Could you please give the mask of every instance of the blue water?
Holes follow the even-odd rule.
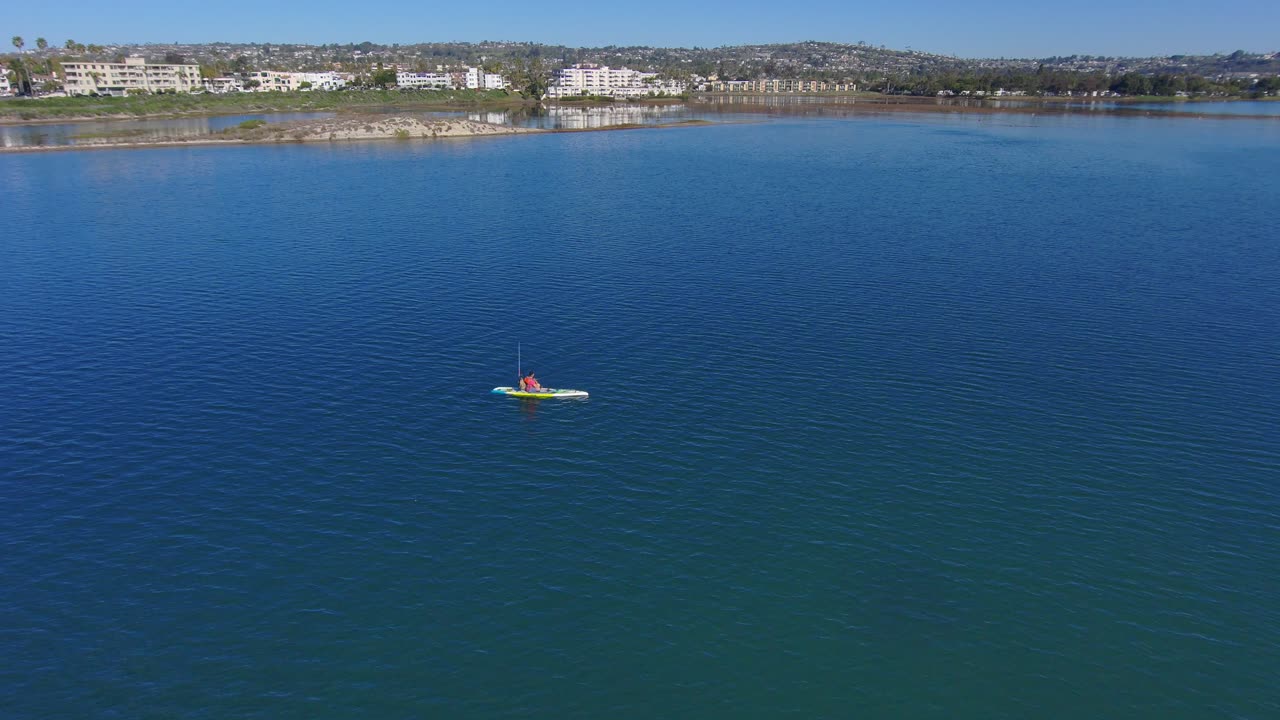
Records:
[[[1076,101],[1045,103],[1034,100],[986,100],[990,106],[1000,108],[1013,108],[1042,107],[1048,110],[1088,110],[1126,113],[1147,110],[1215,115],[1280,116],[1280,102],[1265,100],[1202,101],[1174,101],[1137,103],[1086,99]]]
[[[1197,113],[1232,115],[1257,115],[1280,116],[1280,102],[1272,101],[1245,101],[1204,102],[1139,103],[1128,106],[1135,108]]]
[[[1040,717],[1280,717],[1280,585],[1280,241],[1280,126],[1270,122],[1024,115],[794,120],[670,130],[539,135],[469,141],[158,149],[0,156],[5,224],[0,253],[0,715],[16,718],[530,718],[1017,718]],[[514,379],[516,342],[544,384],[589,389],[590,400],[524,403],[487,392]]]

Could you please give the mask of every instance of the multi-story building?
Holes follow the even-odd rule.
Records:
[[[247,91],[256,92],[289,92],[297,89],[300,82],[294,78],[295,73],[266,70],[246,72],[241,75],[243,88]]]
[[[287,72],[264,70],[243,73],[240,80],[240,89],[226,83],[226,90],[211,90],[217,92],[225,92],[243,90],[258,92],[288,92],[302,90],[336,90],[346,85],[346,78],[338,72]],[[304,89],[303,83],[309,83]]]
[[[207,78],[202,81],[205,92],[221,94],[225,93],[244,92],[244,87],[240,78],[232,76],[223,77]]]
[[[663,94],[679,94],[685,92],[686,86],[682,83],[660,80],[657,73],[647,73],[629,69],[587,64],[579,64],[562,69],[559,73],[554,84],[548,90],[548,96],[555,97],[590,95],[621,97],[639,97]]]
[[[9,78],[8,77],[8,70],[0,66],[0,96],[7,96],[12,94],[12,90]]]
[[[420,89],[448,89],[453,87],[453,81],[449,74],[443,73],[418,73],[398,71],[396,75],[397,79],[397,85],[400,87]]]
[[[464,87],[468,89],[478,89],[491,90],[502,89],[507,86],[507,82],[500,74],[490,73],[484,73],[480,68],[474,67],[469,67],[466,71],[464,81]]]
[[[85,62],[63,62],[65,77],[64,86],[68,95],[87,95],[92,94],[122,96],[130,93],[189,92],[202,87],[198,64],[148,64],[142,56],[125,57],[125,63]]]
[[[346,85],[346,79],[337,72],[330,71],[328,72],[311,72],[291,73],[296,76],[297,84],[301,90],[301,84],[305,82],[311,85],[306,89],[330,91],[340,89]]]

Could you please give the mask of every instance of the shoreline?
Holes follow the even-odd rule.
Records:
[[[469,106],[414,105],[408,104],[401,106],[387,106],[369,105],[326,108],[257,108],[198,111],[149,113],[140,114],[118,113],[94,115],[83,115],[36,119],[23,119],[0,116],[0,126],[21,126],[71,124],[98,122],[114,122],[192,119],[250,115],[275,115],[325,113],[336,117],[367,114],[374,108],[389,107],[397,113],[418,112],[457,112],[461,113],[491,110],[508,110],[523,107],[518,104],[485,106],[481,107]]]
[[[127,149],[187,146],[298,144],[374,140],[412,140],[637,129],[657,129],[722,124],[711,120],[680,120],[666,123],[613,125],[595,128],[553,129],[531,128],[494,124],[460,117],[428,119],[408,113],[426,111],[397,108],[398,113],[358,113],[356,107],[325,112],[330,117],[263,124],[258,127],[232,127],[217,133],[179,137],[130,138],[124,133],[84,139],[76,144],[0,147],[0,154],[103,149]],[[688,101],[667,99],[644,104],[652,106],[682,103],[709,114],[772,113],[783,115],[882,115],[888,113],[963,115],[1080,115],[1136,118],[1141,117],[1187,120],[1261,120],[1280,121],[1280,115],[1213,113],[1142,107],[1071,107],[1065,103],[1081,101],[1073,98],[1036,99],[1021,107],[998,107],[978,98],[939,102],[934,98],[903,96],[823,96],[823,102],[769,104],[754,102],[757,98],[792,97],[773,94],[701,96]],[[133,116],[114,118],[97,117],[89,119],[9,123],[19,126],[158,119]],[[551,104],[551,107],[633,107],[638,104],[598,103]],[[215,117],[221,114],[191,113],[182,117]],[[238,116],[245,112],[224,113]],[[270,116],[273,112],[254,112]],[[286,115],[298,111],[280,111]]]
[[[392,109],[399,111],[471,111],[495,109],[513,109],[528,105],[530,101],[518,95],[495,91],[409,91],[364,90],[340,92],[295,93],[188,94],[118,98],[10,98],[0,102],[0,125],[18,125],[123,120],[172,119],[254,114],[331,113],[335,114],[377,112]]]
[[[557,129],[523,128],[463,119],[445,119],[429,121],[406,115],[380,115],[296,121],[252,128],[231,128],[220,137],[216,135],[197,135],[188,139],[174,138],[141,139],[131,140],[107,138],[70,145],[0,147],[0,153],[36,153],[85,150],[110,150],[197,146],[288,145],[374,141],[420,142],[424,140],[443,140],[537,134],[615,131],[643,129],[666,129],[712,125],[709,121],[681,121],[652,125],[626,124],[584,129]]]
[[[1068,112],[1086,109],[1067,105],[1109,104],[1117,107],[1091,109],[1090,112],[1122,114],[1176,112],[1158,109],[1125,107],[1131,105],[1158,103],[1173,107],[1210,103],[1259,102],[1280,102],[1280,98],[1169,98],[1154,96],[1132,97],[1059,97],[1023,96],[947,97],[894,95],[867,93],[829,94],[783,93],[704,93],[684,98],[653,98],[634,103],[598,101],[576,102],[550,101],[545,104],[550,107],[639,107],[677,104],[704,105],[732,105],[738,98],[753,106],[764,98],[818,100],[810,105],[910,108],[914,110],[985,112],[1017,112],[1029,110]],[[140,113],[123,112],[36,118],[22,118],[0,114],[0,126],[20,126],[216,117],[263,114],[331,113],[336,117],[373,114],[383,109],[395,114],[414,112],[462,112],[490,110],[510,110],[531,106],[529,101],[469,103],[390,102],[310,107],[252,107],[193,109]],[[1023,108],[990,107],[989,102],[1016,102],[1029,104]],[[1200,113],[1177,111],[1177,116],[1198,115],[1228,116],[1224,113]],[[1270,115],[1230,115],[1234,117],[1270,118]]]

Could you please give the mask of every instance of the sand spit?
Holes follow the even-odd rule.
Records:
[[[234,127],[220,133],[179,137],[133,137],[126,135],[79,138],[74,145],[48,146],[25,146],[0,148],[0,152],[32,152],[95,149],[161,147],[196,145],[227,145],[389,140],[412,141],[416,140],[542,133],[546,130],[499,125],[460,118],[426,119],[410,115],[365,115],[276,123],[266,123],[256,127]]]
[[[274,125],[269,124],[251,131],[241,131],[248,135],[262,134],[264,140],[307,142],[349,140],[395,139],[419,139],[517,134],[543,132],[542,130],[499,125],[465,119],[425,119],[408,115],[386,116],[375,115],[324,119]],[[255,141],[258,137],[244,137],[245,141]]]

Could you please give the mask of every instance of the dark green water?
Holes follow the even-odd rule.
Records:
[[[569,134],[457,142],[112,151],[0,157],[5,222],[0,248],[0,709],[4,717],[186,718],[1277,717],[1280,620],[1275,571],[1280,565],[1280,235],[1280,126],[1274,123],[1122,118],[958,117],[788,121],[675,130]],[[514,380],[516,343],[545,384],[590,390],[588,401],[525,403],[487,393]]]

